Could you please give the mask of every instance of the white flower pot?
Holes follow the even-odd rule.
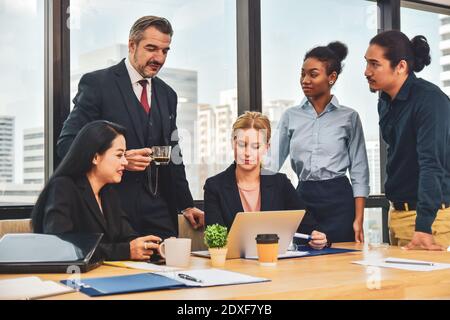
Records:
[[[227,252],[228,249],[226,247],[224,248],[209,248],[209,251],[211,259],[211,263],[213,267],[223,267],[225,264]]]

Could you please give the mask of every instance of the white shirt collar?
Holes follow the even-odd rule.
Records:
[[[143,78],[139,73],[131,64],[128,57],[125,60],[125,64],[129,75],[132,83],[133,85],[137,83],[142,80],[147,80],[150,84],[151,82],[151,78]]]

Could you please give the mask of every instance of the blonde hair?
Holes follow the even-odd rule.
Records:
[[[268,117],[259,112],[246,111],[244,114],[240,115],[234,123],[232,129],[233,127],[233,140],[236,136],[236,131],[242,129],[251,129],[253,128],[259,130],[263,130],[265,133],[266,143],[269,143],[271,136],[271,128],[270,121]]]

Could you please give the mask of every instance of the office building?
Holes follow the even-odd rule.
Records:
[[[14,117],[8,116],[0,116],[0,183],[14,183],[14,146],[14,136],[15,130],[14,121]]]

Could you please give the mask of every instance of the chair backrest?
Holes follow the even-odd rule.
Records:
[[[186,219],[183,215],[178,215],[179,233],[179,238],[188,238],[192,239],[192,251],[205,250],[207,249],[203,239],[204,237],[204,229],[199,230],[195,230]],[[31,219],[21,219],[19,220],[0,220],[0,238],[4,235],[8,233],[33,233]]]
[[[189,222],[184,216],[180,214],[178,217],[179,233],[178,237],[181,238],[188,238],[192,239],[192,243],[191,250],[194,251],[207,250],[207,248],[205,244],[204,243],[204,231],[203,227],[201,230],[196,230],[191,226]]]
[[[18,220],[0,220],[0,239],[4,235],[10,233],[33,233],[32,228],[31,219],[22,219]]]

